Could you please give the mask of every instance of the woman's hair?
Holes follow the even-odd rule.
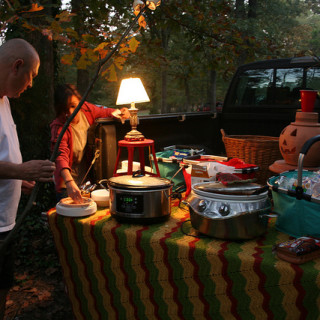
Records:
[[[64,84],[56,87],[54,97],[54,107],[56,114],[57,117],[67,113],[69,109],[68,102],[71,97],[75,95],[76,96],[80,99],[81,99],[81,95],[80,94],[74,85],[70,84]]]

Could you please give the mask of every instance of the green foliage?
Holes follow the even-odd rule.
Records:
[[[38,194],[35,205],[29,212],[23,223],[23,225],[16,236],[18,264],[26,266],[33,266],[34,269],[56,268],[59,263],[56,254],[56,252],[52,236],[49,230],[48,224],[46,221],[46,217],[43,213],[54,207],[56,203],[54,188],[52,183],[43,183]],[[23,211],[28,200],[28,195],[22,195],[18,211],[18,216]]]

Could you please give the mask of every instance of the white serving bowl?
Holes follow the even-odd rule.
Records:
[[[108,207],[109,205],[109,190],[103,189],[99,189],[91,192],[91,199],[96,202],[97,206],[102,207]]]

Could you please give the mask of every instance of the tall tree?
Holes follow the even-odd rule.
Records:
[[[49,155],[49,128],[48,124],[53,117],[53,91],[55,75],[55,62],[54,43],[45,35],[40,31],[46,28],[47,24],[46,17],[55,15],[55,11],[54,6],[57,2],[51,2],[47,7],[40,4],[36,6],[29,5],[28,1],[22,2],[15,3],[16,7],[7,7],[8,11],[15,12],[15,19],[13,19],[6,25],[6,40],[19,37],[27,40],[35,47],[39,54],[40,58],[40,64],[39,73],[33,84],[33,88],[27,91],[18,100],[12,99],[11,103],[13,115],[17,124],[17,129],[20,140],[22,154],[25,160],[36,158],[47,158]]]

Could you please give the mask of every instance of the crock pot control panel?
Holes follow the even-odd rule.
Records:
[[[137,195],[129,193],[122,193],[116,195],[116,211],[120,213],[141,214],[144,212],[143,199],[143,195]]]

